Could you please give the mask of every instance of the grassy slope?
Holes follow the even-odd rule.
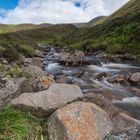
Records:
[[[97,26],[86,28],[82,28],[78,29],[74,32],[65,38],[66,42],[66,44],[73,48],[79,48],[89,46],[95,49],[95,50],[102,49],[108,52],[113,53],[119,52],[123,50],[124,52],[128,52],[136,54],[140,54],[140,37],[139,39],[140,33],[140,0],[131,0],[131,1],[127,3],[127,4],[110,16],[101,24],[95,25]]]
[[[47,28],[43,26],[46,26],[45,24],[41,24],[43,25],[39,25],[44,27],[42,29],[42,27],[37,29],[33,28],[35,29],[30,29],[24,30],[24,28],[21,28],[23,29],[19,31],[19,30],[15,32],[11,32],[0,34],[0,45],[7,45],[12,44],[10,45],[23,44],[29,44],[29,43],[31,44],[36,43],[42,41],[42,42],[45,41],[47,42],[52,41],[56,39],[62,38],[62,37],[66,36],[75,30],[77,28],[73,25],[69,24],[64,25],[66,24],[55,25],[47,27]],[[16,26],[21,26],[19,25],[18,25]]]
[[[42,23],[41,28],[36,29],[22,30],[14,32],[12,32],[0,34],[0,55],[7,57],[9,57],[13,59],[17,59],[19,58],[19,54],[21,53],[28,56],[29,55],[33,55],[34,53],[34,46],[38,43],[42,42],[49,43],[53,43],[57,41],[55,40],[59,40],[65,36],[66,36],[72,32],[76,29],[77,29],[74,25],[66,24],[68,25],[60,24],[62,25],[58,25],[48,26],[47,24],[43,24]],[[19,25],[20,27],[22,26],[20,25]],[[47,29],[46,27],[47,25]]]
[[[51,26],[51,24],[42,24],[38,25],[34,24],[20,24],[16,25],[12,24],[0,24],[0,34],[5,33],[15,32],[20,31],[25,31],[23,30],[27,31],[25,30],[35,29],[39,29],[44,27],[48,28],[47,27]]]
[[[22,140],[26,139],[31,140],[47,140],[47,137],[45,136],[43,128],[45,128],[45,120],[34,117],[32,115],[25,113],[23,113],[14,109],[10,107],[6,107],[3,111],[0,112],[0,140]]]

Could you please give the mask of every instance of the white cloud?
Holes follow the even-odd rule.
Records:
[[[0,15],[4,15],[5,16],[0,16],[0,23],[62,23],[81,22],[86,22],[94,18],[95,17],[102,15],[108,15],[115,11],[116,10],[124,4],[130,0],[20,0],[20,2],[16,8],[11,10],[5,11],[1,9],[0,11]],[[80,2],[81,6],[80,7],[76,7],[74,3],[76,2]]]

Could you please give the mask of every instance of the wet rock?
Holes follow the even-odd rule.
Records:
[[[68,105],[58,110],[53,114],[49,117],[48,122],[48,130],[49,140],[93,140],[101,140],[110,132],[112,128],[112,124],[109,117],[107,113],[97,106],[95,104],[83,102],[75,102],[73,103]]]
[[[34,77],[35,76],[43,76],[47,74],[47,73],[43,71],[40,67],[34,65],[30,65],[26,67],[23,67],[23,71],[25,74],[26,76],[26,74]]]
[[[101,62],[97,59],[95,57],[89,56],[85,56],[83,59],[83,63],[82,61],[83,65],[97,65],[101,66]]]
[[[66,76],[63,75],[61,76],[56,77],[56,83],[60,83],[61,84],[66,83],[67,84],[71,84],[71,79]]]
[[[17,98],[12,101],[12,105],[15,107],[24,111],[29,111],[33,113],[34,115],[41,116],[48,116],[52,113],[57,109],[62,107],[67,104],[72,102],[75,101],[83,99],[83,95],[79,87],[74,85],[62,84],[52,84],[49,89],[41,92],[33,93],[25,93],[21,95]]]
[[[102,52],[98,52],[95,54],[97,58],[106,58],[107,56],[108,55]]]
[[[107,55],[107,58],[112,61],[117,62],[128,60],[132,60],[130,61],[135,60],[138,59],[134,56],[130,54],[120,54],[118,55]]]
[[[55,82],[52,76],[42,76],[40,77],[32,77],[25,80],[22,84],[21,89],[21,93],[29,93],[42,91],[48,89],[50,86],[51,85],[54,83],[55,83]]]
[[[135,96],[139,96],[140,98],[140,88],[136,88],[135,87],[131,88],[131,90]]]
[[[95,88],[94,85],[91,84],[87,85],[89,84],[85,85],[81,85],[80,87],[82,91],[83,90],[94,89]]]
[[[108,113],[111,118],[112,118],[117,114],[122,111],[116,107],[107,99],[103,96],[99,94],[89,93],[91,94],[85,94],[84,96],[84,100],[85,102],[89,102],[93,103],[97,105]]]
[[[122,84],[126,82],[127,80],[127,78],[125,76],[121,75],[116,75],[118,76],[114,76],[107,79],[108,82],[113,83],[118,83]]]
[[[125,98],[120,101],[115,101],[113,102],[116,107],[117,105],[117,107],[129,112],[131,115],[132,116],[135,118],[140,119],[140,97],[133,97],[129,98]]]
[[[7,103],[11,102],[9,101],[15,97],[19,96],[20,92],[21,83],[25,80],[23,79],[19,79],[7,78],[3,78],[1,79],[0,77],[0,108],[1,110],[3,106],[4,107]]]
[[[96,79],[101,80],[104,78],[111,77],[113,75],[110,73],[106,72],[102,72],[98,74],[97,73]]]
[[[61,55],[60,62],[62,65],[67,65],[74,66],[81,65],[82,62],[84,57],[84,53],[81,51],[76,51],[76,52],[72,54],[70,53],[65,53]]]
[[[129,116],[125,114],[121,113],[119,114],[115,117],[114,117],[112,121],[113,123],[113,131],[107,136],[106,137],[104,140],[140,140],[140,121],[130,117],[131,116]]]
[[[138,73],[133,73],[129,78],[130,82],[131,82],[135,83],[140,84],[140,72],[136,72]]]
[[[136,60],[136,57],[130,54],[126,54],[122,55],[118,55],[118,59],[119,58],[122,60]]]
[[[120,93],[120,90],[116,91],[113,91],[109,89],[105,88],[100,88],[98,89],[94,89],[94,91],[89,93],[93,93],[98,94],[103,96],[108,100],[111,102],[114,100],[120,100],[124,98],[125,97],[127,96],[124,96],[124,95]]]
[[[78,78],[79,77],[80,78],[85,72],[83,69],[78,67],[79,68],[73,67],[75,68],[71,67],[69,68],[65,70],[64,69],[64,74],[67,76],[73,76]]]
[[[63,75],[63,71],[58,69],[51,69],[53,70],[48,70],[48,73],[55,76]]]

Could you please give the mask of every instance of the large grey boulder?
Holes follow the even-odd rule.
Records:
[[[33,93],[25,93],[21,95],[17,98],[15,99],[11,102],[13,106],[18,108],[24,111],[31,111],[34,115],[41,116],[48,116],[52,113],[57,109],[64,106],[65,105],[74,101],[80,100],[83,99],[83,95],[79,87],[75,85],[61,84],[52,84],[49,89],[41,92]]]
[[[9,101],[15,97],[19,96],[20,92],[21,83],[23,82],[23,79],[6,78],[5,78],[1,78],[3,79],[0,79],[0,109],[2,109],[8,102],[9,104]]]
[[[48,130],[49,140],[102,140],[112,129],[112,124],[110,119],[107,113],[96,105],[95,104],[78,101],[70,104],[58,110],[53,114],[49,117],[48,122]]]

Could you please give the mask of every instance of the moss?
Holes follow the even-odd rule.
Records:
[[[47,140],[47,138],[44,134],[43,136],[43,126],[41,125],[44,120],[40,119],[37,118],[29,114],[25,113],[23,113],[14,109],[10,107],[6,107],[3,111],[0,112],[0,139],[3,140],[22,140],[26,139],[31,140]]]
[[[20,65],[16,64],[17,63],[12,63],[8,65],[3,65],[5,64],[0,63],[0,70],[1,72],[7,74],[5,75],[10,75],[11,77],[18,78],[22,77],[29,78],[30,76],[30,75],[24,72],[23,71]]]

